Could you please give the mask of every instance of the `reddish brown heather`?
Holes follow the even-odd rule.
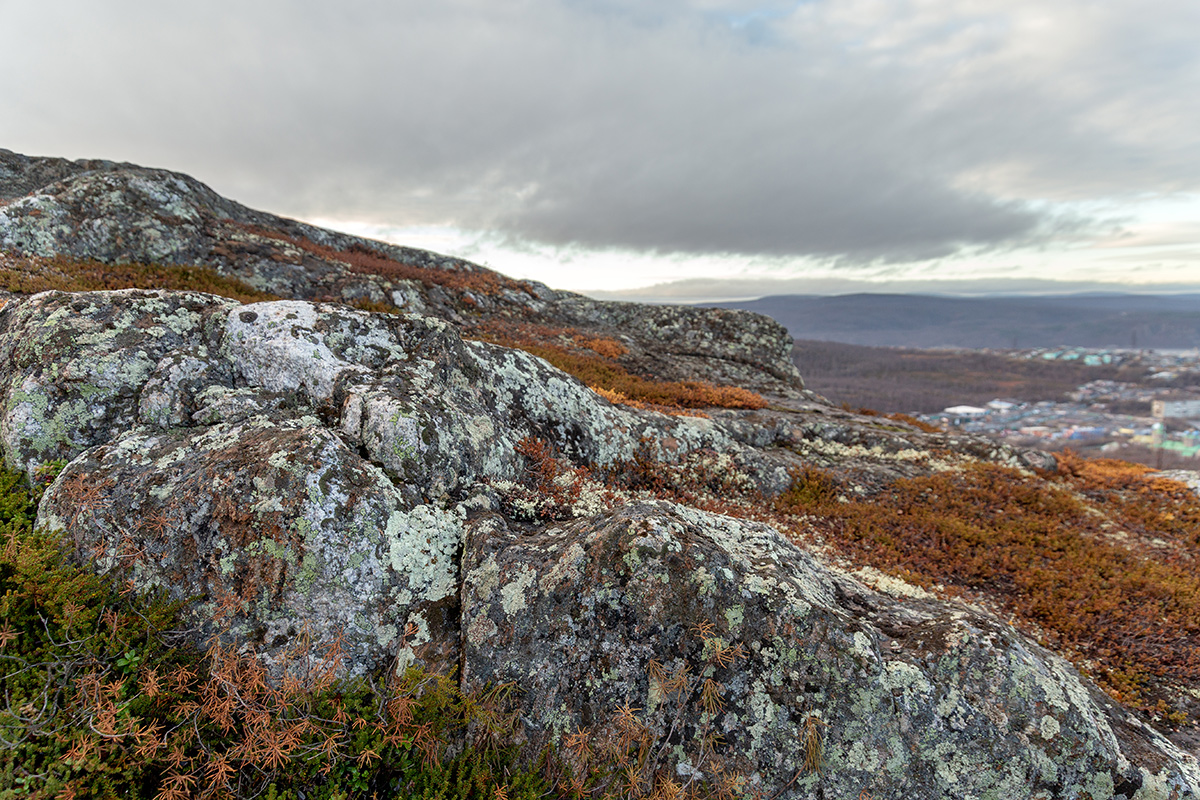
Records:
[[[631,374],[615,359],[627,353],[627,349],[615,339],[588,336],[576,330],[508,320],[489,319],[480,326],[480,338],[491,343],[523,350],[544,359],[557,368],[574,376],[613,402],[677,413],[681,409],[699,409],[712,407],[760,409],[768,405],[767,401],[756,393],[736,387],[720,387],[701,381],[660,381]]]
[[[1073,659],[1117,699],[1148,711],[1167,712],[1171,683],[1200,684],[1200,579],[1196,572],[1195,548],[1200,544],[1200,499],[1180,484],[1147,475],[1143,467],[1112,461],[1087,461],[1069,453],[1061,457],[1059,473],[1036,477],[993,465],[975,465],[962,470],[899,481],[868,500],[842,501],[839,480],[813,469],[796,474],[792,487],[776,504],[782,512],[807,514],[830,544],[854,562],[878,567],[926,587],[936,584],[998,601],[1017,621]]]
[[[256,290],[239,280],[222,276],[207,267],[131,263],[109,264],[89,259],[80,259],[59,255],[51,257],[22,257],[0,252],[0,289],[17,294],[31,294],[49,290],[72,291],[88,291],[142,288],[199,291],[226,297],[243,302],[251,302],[280,299],[275,295]]]
[[[355,244],[344,250],[339,250],[316,243],[306,238],[287,235],[279,231],[252,225],[240,225],[246,232],[290,244],[321,259],[339,262],[355,272],[374,275],[394,280],[411,280],[420,282],[427,287],[437,285],[461,292],[471,292],[487,295],[495,295],[506,289],[524,291],[524,284],[492,271],[473,269],[465,266],[455,270],[424,267],[398,262],[362,245]]]

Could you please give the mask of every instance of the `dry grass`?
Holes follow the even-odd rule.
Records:
[[[58,256],[47,258],[14,256],[10,254],[0,254],[0,289],[17,294],[30,294],[50,290],[75,292],[137,288],[196,291],[218,295],[244,302],[280,299],[274,295],[256,290],[236,279],[224,277],[207,267],[157,265],[134,263],[108,264],[93,260]]]
[[[1194,552],[1200,541],[1200,499],[1180,484],[1147,476],[1145,468],[1112,461],[1088,462],[1067,453],[1058,474],[1032,478],[1014,470],[988,465],[900,481],[868,501],[840,501],[837,480],[815,469],[797,473],[791,489],[779,499],[777,507],[786,513],[805,513],[837,549],[856,562],[882,568],[923,586],[938,584],[996,599],[1018,620],[1043,633],[1049,643],[1092,672],[1115,698],[1149,711],[1163,712],[1164,689],[1172,682],[1200,682],[1200,581]]]
[[[571,329],[493,319],[481,326],[480,338],[495,344],[520,349],[544,359],[557,368],[574,376],[613,402],[677,414],[686,409],[700,409],[713,407],[758,409],[767,407],[767,401],[756,393],[736,387],[719,387],[703,381],[660,381],[631,374],[616,359],[627,353],[625,346],[613,339],[587,336]]]

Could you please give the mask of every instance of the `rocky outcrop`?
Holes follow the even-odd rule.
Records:
[[[238,304],[195,292],[131,291],[39,294],[0,310],[0,433],[8,462],[31,472],[49,461],[67,462],[43,498],[38,522],[66,533],[101,568],[193,602],[194,635],[251,646],[276,671],[299,640],[319,649],[341,641],[348,675],[412,665],[457,672],[468,688],[510,679],[523,688],[525,735],[531,744],[558,741],[568,732],[620,733],[683,781],[737,772],[779,797],[854,796],[864,790],[876,798],[1169,797],[1200,790],[1195,761],[1099,694],[1066,663],[987,614],[879,576],[874,589],[767,526],[661,501],[601,478],[639,459],[682,470],[702,460],[718,491],[776,493],[787,485],[790,468],[818,463],[874,473],[879,481],[986,458],[1017,464],[1021,454],[979,443],[976,455],[949,450],[946,438],[806,404],[691,418],[617,406],[530,354],[462,339],[453,326],[430,316],[380,314],[296,300]],[[532,442],[544,442],[555,457],[541,487],[529,477],[539,466]]]
[[[1004,465],[1017,482],[1055,466],[1054,458],[981,439],[920,431],[905,421],[850,413],[802,390],[785,331],[768,319],[743,312],[606,303],[511,279],[467,262],[340,234],[244,208],[187,176],[124,164],[33,159],[0,150],[0,267],[86,259],[205,266],[283,298],[246,304],[206,294],[148,289],[12,296],[0,312],[0,440],[7,463],[36,477],[49,466],[59,473],[42,498],[38,524],[63,533],[95,568],[187,602],[193,637],[253,651],[279,679],[300,649],[338,655],[341,675],[370,676],[412,665],[455,675],[468,690],[510,681],[519,686],[525,745],[554,744],[577,761],[593,748],[636,751],[645,775],[716,784],[736,774],[771,798],[1180,798],[1200,794],[1197,761],[1100,692],[1065,661],[987,610],[838,558],[805,510],[782,517],[774,501],[812,473],[831,504],[874,495],[904,478],[961,473],[981,462]],[[770,395],[766,407],[675,416],[610,400],[533,354],[480,340],[525,341],[600,353],[633,375],[749,387]]]
[[[638,731],[681,776],[741,768],[786,797],[961,798],[1171,797],[1200,788],[1200,769],[1166,740],[1128,719],[1105,698],[1090,690],[1068,664],[985,616],[908,593],[898,598],[882,595],[817,561],[765,525],[741,522],[669,504],[652,504],[531,534],[507,530],[499,519],[482,520],[470,530],[463,566],[464,679],[473,687],[508,679],[527,689],[524,713],[539,733],[559,737],[589,726],[598,732],[621,728],[620,708],[638,707]]]
[[[279,297],[322,301],[361,302],[439,317],[471,333],[500,321],[552,331],[565,328],[592,337],[616,337],[626,351],[621,361],[632,371],[668,380],[704,380],[797,397],[803,385],[790,356],[791,340],[784,329],[769,318],[744,311],[651,306],[597,301],[527,281],[516,281],[466,261],[343,234],[253,210],[225,198],[188,175],[110,162],[31,158],[0,149],[0,251],[44,258],[62,256],[105,261],[207,266]]]

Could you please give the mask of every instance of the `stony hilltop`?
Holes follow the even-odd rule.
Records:
[[[514,681],[522,726],[514,736],[532,752],[549,744],[580,756],[579,742],[625,730],[644,752],[626,794],[699,790],[724,774],[745,776],[740,791],[770,798],[1182,798],[1200,793],[1189,718],[1200,692],[1200,584],[1194,576],[1200,505],[1187,484],[1116,462],[1088,462],[925,429],[911,420],[848,411],[804,389],[785,329],[754,312],[600,302],[435,254],[349,236],[242,207],[186,175],[110,162],[31,158],[0,150],[0,273],[8,302],[0,313],[0,436],[7,464],[35,480],[53,470],[36,522],[66,538],[80,559],[143,594],[157,589],[185,602],[189,639],[250,652],[276,682],[291,678],[297,648],[316,654],[336,642],[338,675],[374,679],[414,666],[450,676],[466,692]]]

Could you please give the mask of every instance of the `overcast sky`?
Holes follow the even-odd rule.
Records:
[[[774,280],[803,289],[806,281],[969,281],[980,286],[995,278],[1128,282],[1139,286],[1200,284],[1200,4],[1193,0],[811,0],[437,0],[374,2],[0,0],[6,56],[0,107],[0,146],[32,155],[109,158],[185,171],[247,205],[484,261],[501,271],[575,289],[623,289],[685,279],[708,281],[709,293],[729,294]]]

